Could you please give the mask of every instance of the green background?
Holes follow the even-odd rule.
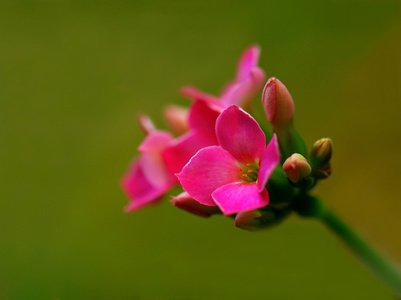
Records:
[[[118,184],[143,137],[134,121],[138,112],[148,112],[160,127],[165,126],[161,117],[164,104],[187,102],[176,92],[181,85],[193,84],[213,93],[234,76],[236,60],[247,45],[258,42],[262,48],[261,65],[269,76],[277,76],[288,86],[296,101],[296,123],[309,145],[319,137],[330,136],[335,143],[332,177],[320,185],[316,192],[336,211],[379,249],[397,262],[401,263],[401,196],[401,2],[397,0],[283,1],[80,1],[0,1],[0,299],[353,299],[394,299],[389,290],[371,274],[320,224],[294,216],[274,229],[252,234],[236,229],[230,219],[215,217],[205,220],[175,209],[166,201],[158,207],[127,214],[122,211],[127,201]]]

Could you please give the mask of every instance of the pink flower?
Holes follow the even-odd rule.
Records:
[[[184,166],[196,152],[202,148],[212,145],[216,145],[218,144],[215,132],[215,126],[216,120],[222,109],[218,103],[207,102],[203,100],[196,100],[190,108],[188,119],[188,123],[189,131],[183,135],[175,139],[163,152],[163,158],[170,173],[173,174],[180,172]]]
[[[162,153],[173,140],[172,136],[166,132],[156,130],[148,117],[142,115],[139,120],[140,126],[148,134],[143,142],[138,148],[140,155],[133,163],[128,171],[125,175],[122,181],[122,186],[130,201],[126,208],[127,211],[137,210],[145,206],[159,201],[162,197],[177,181],[176,177],[172,174],[168,172],[162,157]]]
[[[245,50],[240,59],[238,64],[236,78],[224,87],[222,94],[218,97],[213,96],[203,92],[194,87],[188,86],[181,89],[182,94],[187,97],[194,100],[201,99],[208,102],[212,102],[221,101],[221,106],[227,107],[233,104],[244,107],[254,98],[264,83],[265,77],[264,71],[256,65],[258,64],[260,53],[260,48],[257,46],[251,46]]]
[[[177,138],[173,138],[169,133],[156,130],[153,124],[147,116],[140,116],[139,122],[140,126],[147,136],[139,148],[140,156],[136,159],[123,179],[123,187],[130,200],[127,210],[135,210],[147,205],[158,201],[177,181],[175,174],[180,172],[188,162],[200,149],[210,146],[219,144],[215,132],[216,121],[223,109],[233,104],[243,105],[256,94],[263,84],[264,72],[257,66],[259,58],[260,49],[253,45],[245,51],[240,59],[235,80],[226,86],[220,98],[209,95],[193,88],[185,88],[183,93],[194,100],[188,112],[183,108],[175,106],[168,106],[165,111],[167,121],[173,131],[177,134],[183,134]],[[177,205],[188,207],[190,201],[181,197],[176,201]]]
[[[237,106],[233,105],[223,111],[217,119],[215,131],[219,145],[206,147],[196,153],[177,176],[184,190],[194,199],[203,205],[212,206],[216,205],[227,215],[259,208],[266,206],[269,202],[269,196],[265,186],[271,174],[280,161],[280,155],[276,135],[271,140],[266,147],[265,135],[256,121],[247,113]]]

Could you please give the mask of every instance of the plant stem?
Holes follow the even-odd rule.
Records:
[[[338,217],[332,212],[319,203],[320,208],[319,213],[314,216],[322,221],[324,225],[334,233],[348,246],[351,251],[357,255],[361,260],[376,276],[380,278],[395,292],[397,296],[401,296],[401,274],[394,264],[387,260],[380,254],[377,252],[356,233]],[[314,200],[321,201],[315,198]]]

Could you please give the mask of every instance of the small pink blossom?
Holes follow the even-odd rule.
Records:
[[[177,182],[176,177],[168,171],[162,157],[163,152],[173,140],[173,137],[167,132],[156,130],[148,117],[144,116],[140,116],[139,120],[140,126],[147,134],[146,138],[138,148],[140,155],[135,160],[128,171],[123,178],[122,183],[123,189],[131,201],[126,208],[127,211],[137,210],[145,206],[159,201],[164,194]]]
[[[247,106],[251,100],[255,97],[263,85],[265,78],[265,73],[258,65],[260,53],[260,48],[257,46],[251,46],[244,51],[240,59],[238,64],[236,77],[233,81],[226,85],[219,97],[213,96],[201,91],[194,87],[191,86],[183,87],[180,92],[186,97],[195,100],[201,99],[208,102],[213,102],[220,101],[223,107],[227,107],[234,104],[243,107]]]
[[[265,186],[271,174],[280,161],[280,155],[276,135],[271,140],[266,147],[265,135],[259,125],[251,116],[236,105],[232,105],[223,111],[217,119],[215,129],[218,145],[204,148],[196,153],[177,176],[184,190],[194,199],[203,205],[212,206],[217,205],[225,215],[256,209],[266,206],[269,202],[269,196]]]

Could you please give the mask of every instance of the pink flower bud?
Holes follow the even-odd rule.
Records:
[[[295,153],[288,158],[286,160],[283,165],[283,169],[286,174],[291,182],[296,183],[305,178],[311,174],[311,167],[306,159],[301,154]]]
[[[269,211],[252,210],[252,211],[241,212],[236,215],[235,222],[235,226],[242,229],[251,231],[263,228],[273,224],[276,218],[273,212]]]
[[[188,109],[175,105],[169,105],[165,107],[164,111],[164,115],[167,122],[169,126],[173,132],[179,135],[184,133],[188,131]]]
[[[220,213],[219,207],[215,206],[208,206],[201,204],[197,201],[192,198],[188,193],[184,192],[177,196],[172,199],[171,201],[173,205],[190,213],[206,218],[211,216],[211,215]]]
[[[284,127],[291,122],[294,114],[294,104],[293,99],[291,95],[288,90],[283,83],[277,79],[273,77],[268,80],[264,88],[262,95],[262,101],[267,118],[271,124],[275,127]]]

